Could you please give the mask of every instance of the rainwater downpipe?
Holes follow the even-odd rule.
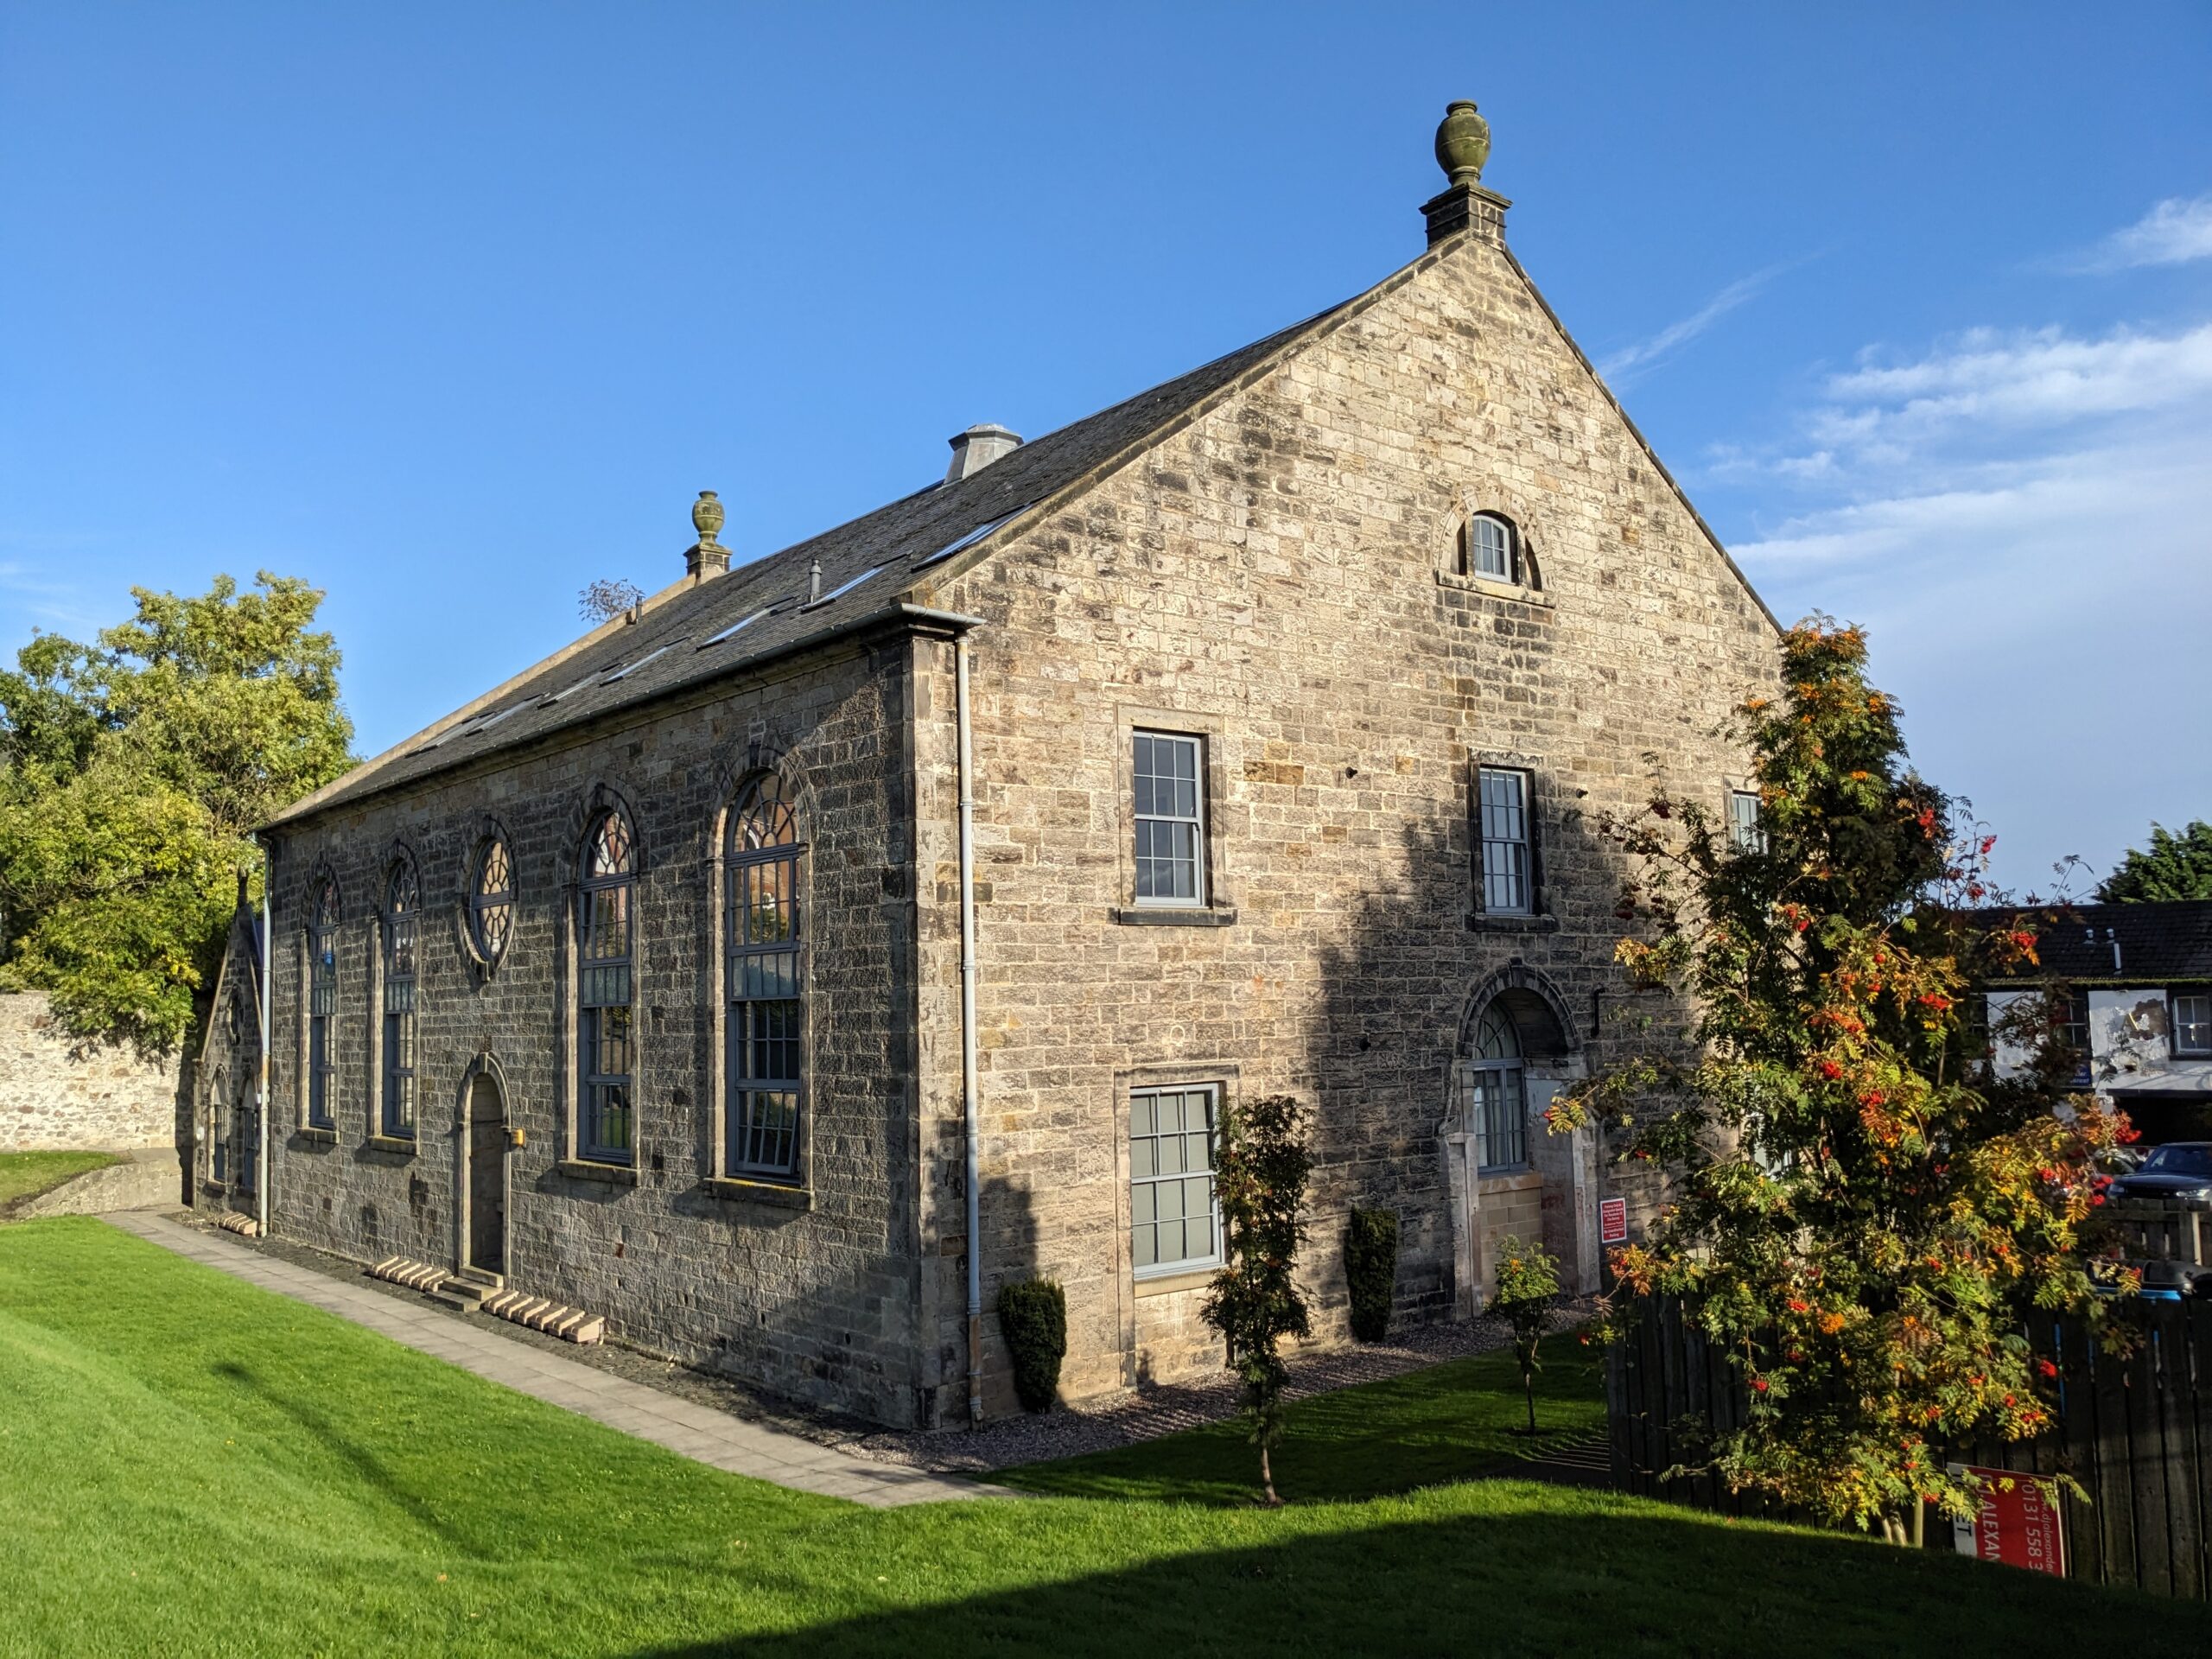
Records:
[[[255,841],[262,854],[264,894],[261,908],[258,1014],[259,1035],[256,1087],[257,1136],[256,1182],[257,1224],[259,1235],[265,1239],[269,1235],[270,1143],[270,1060],[273,1014],[273,861],[268,843],[257,836]]]
[[[968,644],[964,633],[954,639],[956,723],[957,737],[958,861],[965,1215],[969,1414],[971,1425],[980,1424],[983,1418],[979,1121],[977,1072],[976,935],[973,868],[973,783]]]

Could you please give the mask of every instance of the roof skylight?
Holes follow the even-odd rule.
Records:
[[[827,605],[851,591],[879,573],[883,567],[879,566],[868,569],[849,579],[833,590],[801,607],[802,610],[810,610]]]
[[[969,531],[950,543],[933,552],[912,561],[909,569],[918,569],[942,561],[977,543],[1027,508],[1018,508]]]
[[[668,651],[670,647],[664,644],[626,664],[610,671],[605,676],[603,683],[610,684],[625,678]]]

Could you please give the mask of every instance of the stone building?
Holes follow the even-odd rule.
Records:
[[[1478,1307],[1500,1236],[1541,1234],[1590,1282],[1600,1198],[1618,1190],[1600,1147],[1542,1130],[1549,1093],[1603,1060],[1620,868],[1587,820],[1665,785],[1729,809],[1744,761],[1713,735],[1732,704],[1775,674],[1775,624],[1507,250],[1504,201],[1478,182],[1488,137],[1471,105],[1455,105],[1438,138],[1450,184],[1427,206],[1427,246],[1366,293],[1033,442],[987,425],[961,434],[944,480],[807,542],[731,569],[709,495],[680,581],[286,811],[266,832],[273,864],[269,1208],[276,1231],[365,1261],[400,1254],[605,1315],[617,1337],[893,1423],[945,1421],[1012,1402],[989,1304],[1000,1283],[1041,1273],[1066,1287],[1071,1398],[1216,1367],[1221,1352],[1196,1312],[1217,1244],[1209,1173],[1212,1125],[1241,1098],[1290,1090],[1311,1106],[1317,1160],[1309,1262],[1321,1342],[1344,1339],[1343,1220],[1354,1205],[1399,1214],[1398,1318],[1466,1317]]]

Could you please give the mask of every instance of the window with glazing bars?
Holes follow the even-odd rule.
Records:
[[[1483,910],[1492,914],[1530,914],[1534,907],[1529,773],[1516,769],[1481,767],[1478,780]]]
[[[1470,518],[1462,530],[1463,575],[1512,582],[1516,577],[1514,533],[1510,524],[1493,514],[1478,514]]]
[[[1766,833],[1761,820],[1761,798],[1756,791],[1735,790],[1729,793],[1729,837],[1732,849],[1738,853],[1759,854],[1765,852],[1767,846]]]
[[[420,890],[414,866],[404,861],[395,866],[389,880],[385,917],[382,1099],[381,1126],[385,1136],[411,1137],[416,1132],[416,1013]]]
[[[485,845],[480,855],[470,890],[468,916],[471,941],[480,959],[487,965],[496,964],[502,956],[512,929],[515,891],[512,855],[505,839],[495,836]]]
[[[729,1173],[789,1177],[798,1171],[804,1089],[804,1021],[799,879],[804,848],[798,839],[796,818],[779,778],[769,773],[751,784],[731,817],[726,855],[728,1029],[726,1167]]]
[[[1198,906],[1205,905],[1203,743],[1202,738],[1137,731],[1134,735],[1135,899],[1139,906]]]
[[[588,839],[579,900],[579,1136],[586,1160],[627,1165],[634,1159],[632,966],[635,883],[634,843],[630,828],[620,812],[609,810],[598,820]]]
[[[1140,1277],[1211,1265],[1220,1261],[1218,1215],[1214,1175],[1218,1090],[1210,1085],[1137,1090],[1131,1096],[1130,1141],[1132,1260],[1135,1274]]]
[[[309,944],[310,968],[307,1122],[313,1128],[334,1128],[334,1030],[339,998],[335,960],[340,895],[334,880],[326,878],[321,885],[310,926]]]
[[[2174,1046],[2177,1054],[2212,1054],[2212,994],[2175,995],[2172,1000]]]
[[[2061,1039],[2074,1053],[2076,1062],[2073,1080],[2076,1085],[2087,1084],[2092,1080],[2094,1058],[2090,1026],[2089,1007],[2087,996],[2075,993],[2066,993],[2063,1001]]]
[[[1522,1053],[1516,1029],[1509,1014],[1493,1002],[1478,1018],[1474,1058],[1465,1074],[1471,1091],[1468,1115],[1477,1140],[1478,1167],[1484,1170],[1514,1170],[1528,1163],[1526,1094]]]

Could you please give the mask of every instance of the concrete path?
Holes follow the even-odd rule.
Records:
[[[106,1215],[108,1223],[205,1265],[320,1308],[495,1382],[717,1468],[798,1490],[881,1507],[922,1502],[1009,1495],[999,1489],[857,1457],[783,1430],[741,1420],[506,1338],[474,1322],[273,1258],[222,1235],[190,1228],[156,1212],[132,1211]]]

